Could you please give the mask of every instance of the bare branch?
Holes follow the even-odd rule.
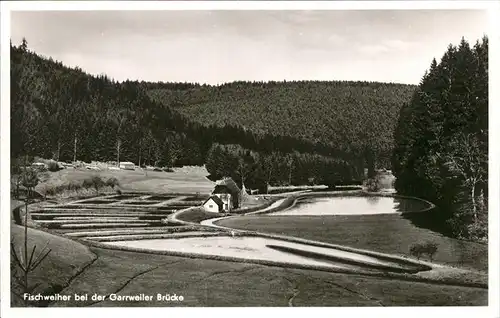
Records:
[[[51,250],[50,248],[45,254],[38,259],[34,265],[33,264],[32,270],[36,269],[46,257],[50,254]]]
[[[36,245],[34,245],[32,250],[31,253],[28,263],[27,262],[26,266],[29,270],[31,267],[31,266],[33,259],[34,254],[36,249]]]

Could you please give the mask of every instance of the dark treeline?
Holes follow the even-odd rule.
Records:
[[[395,149],[393,159],[393,169],[397,178],[396,187],[399,193],[413,195],[425,198],[439,205],[439,213],[433,216],[444,225],[457,237],[479,240],[487,240],[488,160],[488,41],[486,37],[472,47],[463,39],[457,48],[451,44],[439,63],[434,60],[409,103],[405,104],[401,111],[395,135]]]
[[[241,127],[245,133],[252,132],[255,137],[266,141],[261,144],[266,150],[284,147],[278,150],[287,152],[291,150],[287,145],[295,141],[293,149],[302,152],[309,152],[342,159],[358,165],[356,161],[360,160],[372,170],[376,167],[390,168],[390,159],[393,148],[393,133],[401,105],[409,100],[416,86],[373,82],[327,81],[246,82],[239,81],[216,86],[187,83],[142,83],[149,91],[149,95],[155,100],[166,104],[179,105],[175,108],[194,121],[208,127]],[[236,137],[226,143],[245,143],[244,148],[257,149],[241,136]],[[271,144],[277,138],[283,138],[279,143]]]
[[[316,154],[294,152],[285,154],[277,151],[266,153],[261,153],[245,149],[239,145],[231,144],[225,145],[213,144],[207,155],[206,168],[215,179],[227,176],[231,177],[241,185],[245,184],[248,188],[258,189],[263,192],[267,191],[269,185],[289,185],[322,184],[330,187],[351,182],[364,172],[355,170],[356,168],[343,160],[323,156]]]

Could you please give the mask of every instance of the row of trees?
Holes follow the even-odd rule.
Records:
[[[487,207],[488,193],[487,189],[488,161],[488,41],[486,37],[472,47],[463,39],[458,47],[450,45],[439,63],[433,60],[429,70],[425,75],[409,103],[402,108],[394,136],[396,145],[393,156],[393,170],[397,178],[396,187],[398,192],[422,197],[437,203],[440,208],[439,213],[435,215],[438,221],[443,221],[456,236],[471,239],[487,239]]]
[[[321,184],[333,187],[339,184],[362,178],[363,171],[356,171],[355,167],[351,166],[345,161],[315,154],[294,152],[290,153],[273,152],[261,153],[245,149],[239,145],[232,144],[224,145],[215,143],[212,146],[207,155],[206,166],[211,176],[216,179],[227,176],[231,177],[241,185],[259,190],[265,194],[269,185],[290,185]]]

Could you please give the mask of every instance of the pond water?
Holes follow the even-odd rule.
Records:
[[[303,215],[307,216],[328,215],[358,215],[389,214],[394,213],[398,214],[406,212],[418,212],[426,209],[431,206],[424,201],[413,199],[376,196],[365,196],[361,197],[355,196],[347,196],[343,197],[309,198],[300,199],[293,208],[281,211],[270,213],[267,215],[285,215],[296,216]]]
[[[323,267],[342,269],[352,269],[379,270],[399,272],[406,271],[414,272],[423,269],[418,265],[407,262],[403,264],[399,261],[393,261],[328,247],[305,244],[263,237],[247,236],[210,236],[208,237],[193,237],[178,239],[157,239],[129,241],[108,242],[105,244],[160,251],[168,251],[232,257],[244,259],[272,261],[280,263],[290,263],[302,265],[311,265]]]

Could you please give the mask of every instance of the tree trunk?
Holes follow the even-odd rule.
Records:
[[[26,193],[25,204],[25,218],[24,222],[25,242],[25,262],[27,259],[27,229],[28,211],[28,207],[29,201],[28,203],[29,193],[29,188]]]
[[[245,180],[245,178],[242,174],[241,176],[242,188],[246,187],[244,186]]]
[[[57,144],[57,148],[56,161],[58,161],[59,163],[60,159],[59,161],[60,156],[61,142],[59,138]]]
[[[140,142],[139,145],[139,155],[138,162],[138,166],[141,167],[141,162],[142,146],[142,142]]]
[[[119,168],[120,164],[120,153],[121,141],[118,137],[117,139],[117,146],[116,144],[117,150],[117,165]]]
[[[30,189],[28,186],[27,189],[25,201],[25,208],[24,229],[24,284],[24,288],[27,293],[28,290],[28,227],[27,223],[28,219],[28,208],[30,193]]]
[[[475,189],[476,185],[475,181],[472,185],[471,190],[471,198],[473,210],[473,213],[474,223],[477,223],[477,212],[475,196]]]
[[[354,178],[357,180],[355,181],[360,181],[364,180],[364,165],[363,160],[358,158],[354,160],[354,168],[353,166],[354,174]]]
[[[147,158],[147,165],[151,165],[151,146],[148,147]]]
[[[74,137],[74,147],[73,162],[76,162],[77,145],[77,134],[75,130]]]
[[[370,150],[367,155],[368,176],[368,178],[372,178],[375,177],[376,173],[375,168],[375,160],[374,155]]]
[[[269,194],[269,189],[271,177],[271,173],[270,172],[266,181],[266,186],[267,184],[266,189],[266,194]]]

